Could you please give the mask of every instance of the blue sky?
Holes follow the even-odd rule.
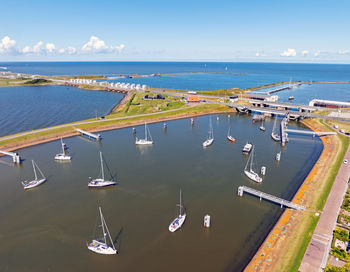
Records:
[[[144,60],[165,61],[202,60],[211,61],[262,61],[297,62],[321,62],[350,63],[350,1],[346,0],[329,1],[325,0],[293,0],[266,1],[261,0],[201,1],[182,0],[172,1],[109,1],[105,0],[95,1],[53,0],[39,1],[33,0],[29,1],[3,0],[0,4],[0,61],[63,60],[77,60],[81,61],[108,60],[114,61],[121,60],[140,61]]]

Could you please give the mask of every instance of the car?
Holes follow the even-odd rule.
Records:
[[[343,163],[346,164],[348,163],[348,160],[346,159],[344,159]]]

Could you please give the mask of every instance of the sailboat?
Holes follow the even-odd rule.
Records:
[[[114,245],[107,226],[106,222],[102,213],[101,207],[99,207],[99,210],[101,223],[100,227],[102,228],[102,232],[103,236],[102,238],[93,239],[89,244],[87,241],[87,248],[92,251],[99,254],[101,254],[110,255],[118,253]],[[109,241],[110,245],[108,243]]]
[[[95,188],[99,188],[114,185],[117,183],[112,175],[110,173],[110,180],[105,180],[104,167],[103,168],[104,164],[102,153],[100,150],[100,160],[101,166],[100,164],[101,170],[101,178],[91,179],[90,177],[90,180],[88,184],[88,187]],[[107,164],[106,165],[106,166],[109,171]]]
[[[214,140],[213,131],[211,119],[210,117],[210,128],[208,133],[208,137],[207,140],[204,141],[202,145],[204,146],[202,147],[207,147],[211,145],[212,144]]]
[[[281,138],[277,131],[278,129],[276,125],[277,120],[277,116],[274,121],[274,123],[271,135],[272,139],[278,142],[282,139]]]
[[[170,232],[174,232],[180,228],[183,224],[186,218],[186,211],[182,214],[183,205],[182,200],[182,192],[180,188],[180,201],[178,205],[179,207],[179,216],[173,220],[171,224],[169,226],[169,230]]]
[[[40,185],[46,181],[46,179],[44,175],[37,165],[34,161],[35,160],[32,160],[32,164],[35,178],[34,180],[28,182],[28,181],[21,182],[24,187],[24,189],[28,189],[39,186]],[[36,170],[36,169],[38,170],[41,176],[41,178],[38,178],[38,176]]]
[[[253,170],[254,150],[254,146],[253,145],[252,151],[247,161],[244,171],[245,175],[252,180],[258,183],[260,183],[262,182],[262,178]]]
[[[266,130],[264,126],[264,120],[262,120],[262,123],[260,127],[259,126],[260,130],[265,131]]]
[[[62,153],[56,154],[55,157],[56,160],[71,160],[71,156],[67,155],[65,151],[66,148],[67,150],[67,147],[65,143],[64,144],[61,137],[61,141]]]
[[[143,139],[138,139],[136,136],[136,140],[135,144],[140,145],[144,145],[153,144],[153,140],[152,139],[151,134],[145,122],[145,138]],[[148,133],[149,135],[149,140],[148,137]]]
[[[236,141],[234,137],[232,137],[230,133],[231,129],[231,125],[230,125],[228,130],[227,139],[231,142],[235,142]]]

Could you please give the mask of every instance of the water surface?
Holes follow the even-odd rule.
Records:
[[[213,145],[206,149],[201,148],[209,127],[209,116],[196,118],[194,128],[187,119],[168,122],[168,129],[164,132],[162,123],[149,125],[155,145],[147,147],[136,147],[131,128],[121,129],[102,133],[103,139],[100,144],[80,137],[73,137],[65,140],[73,157],[72,161],[67,163],[56,163],[53,158],[61,144],[57,141],[19,150],[20,154],[26,159],[20,167],[14,167],[8,158],[0,158],[1,181],[0,232],[0,270],[11,271],[100,271],[240,271],[252,257],[283,211],[279,206],[246,195],[237,197],[237,188],[241,185],[249,186],[290,200],[322,151],[322,142],[317,138],[291,135],[289,144],[283,149],[280,164],[275,163],[275,154],[281,150],[280,145],[272,141],[269,133],[274,125],[272,120],[265,121],[266,132],[260,132],[258,123],[253,125],[249,116],[238,117],[232,114],[229,119],[226,115],[212,116],[215,140]],[[101,205],[110,231],[114,238],[120,233],[118,248],[121,254],[114,256],[101,256],[87,250],[85,242],[92,239],[98,222],[98,205]],[[117,173],[119,185],[109,189],[89,190],[87,184],[89,176],[94,177],[98,172],[98,150],[102,150],[113,174]],[[247,141],[252,141],[256,146],[257,166],[267,166],[266,176],[262,184],[256,184],[244,176],[243,171],[247,158],[240,152]],[[34,159],[47,177],[48,181],[34,190],[24,191],[19,181],[31,178],[33,174],[30,159]],[[174,233],[168,232],[168,226],[178,213],[179,188],[182,189],[187,218],[181,230]],[[203,229],[203,218],[206,213],[211,214],[212,224],[211,229]],[[232,126],[232,135],[237,139],[236,143],[229,143],[226,138],[229,121]],[[138,136],[143,137],[143,127],[137,127]],[[298,124],[290,123],[290,128],[298,128]]]

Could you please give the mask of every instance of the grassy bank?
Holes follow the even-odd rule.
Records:
[[[45,142],[63,137],[71,136],[77,134],[74,128],[80,128],[92,131],[100,131],[136,125],[145,122],[143,121],[152,122],[182,118],[198,115],[207,114],[214,112],[223,112],[232,111],[232,109],[226,106],[210,104],[204,104],[193,107],[181,108],[170,111],[152,113],[149,115],[139,116],[127,115],[122,113],[118,113],[124,116],[119,116],[116,114],[112,114],[106,118],[98,120],[92,119],[71,123],[60,126],[51,127],[47,130],[40,129],[32,131],[31,134],[20,136],[14,138],[2,140],[0,138],[0,147],[3,149],[14,149],[25,146],[37,144],[41,142]],[[20,133],[16,135],[22,135]]]

